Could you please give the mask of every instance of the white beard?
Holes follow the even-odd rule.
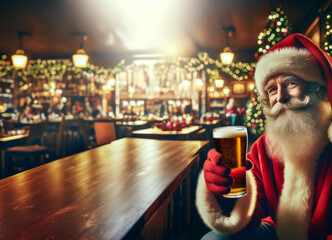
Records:
[[[327,144],[328,140],[327,132],[332,119],[332,112],[330,103],[327,101],[320,100],[313,95],[309,104],[305,108],[290,110],[281,113],[276,117],[270,117],[266,116],[267,120],[266,126],[267,138],[267,148],[269,156],[277,157],[279,161],[284,162],[285,158],[294,160],[297,159],[301,162],[298,163],[304,164],[304,161],[313,161],[309,156],[313,157],[319,155],[321,152],[323,147]]]
[[[307,239],[307,232],[311,217],[311,211],[313,200],[316,163],[321,152],[328,142],[327,134],[327,130],[331,121],[331,106],[329,102],[319,100],[314,97],[307,107],[283,112],[277,117],[267,117],[267,150],[270,157],[276,157],[285,164],[284,175],[284,183],[277,212],[277,232],[281,240],[292,239]]]

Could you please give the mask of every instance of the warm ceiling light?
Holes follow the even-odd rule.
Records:
[[[107,84],[111,86],[112,87],[114,87],[116,84],[116,80],[114,76],[112,74],[107,81]]]
[[[223,65],[229,65],[233,62],[234,54],[231,50],[230,47],[225,47],[223,52],[220,55],[221,60]]]
[[[135,92],[135,88],[133,87],[129,87],[128,89],[129,93],[134,94]]]
[[[210,86],[212,87],[209,87],[209,91],[212,92],[214,92],[215,88],[214,90],[214,87]]]
[[[87,64],[89,57],[86,53],[83,48],[84,43],[85,42],[83,41],[87,39],[87,35],[83,33],[73,33],[76,35],[80,35],[81,37],[80,49],[78,49],[76,54],[74,54],[72,58],[73,58],[73,62],[74,66],[79,68],[83,68],[87,66]]]
[[[198,78],[196,78],[195,85],[195,89],[198,91],[202,91],[204,83],[203,85],[203,83],[202,79]]]
[[[78,52],[77,53],[73,55],[73,62],[75,67],[83,68],[86,67],[89,57],[85,52],[84,49],[80,49],[76,51]]]
[[[229,65],[233,62],[234,56],[234,54],[229,46],[229,39],[232,35],[232,34],[235,30],[235,28],[233,27],[226,27],[222,29],[227,34],[226,37],[226,46],[223,51],[220,55],[221,61],[223,65]]]
[[[7,109],[7,104],[3,103],[0,103],[0,113],[2,113],[6,111]]]
[[[22,40],[25,35],[29,35],[29,33],[25,32],[18,32],[19,42],[19,49],[15,52],[17,53],[11,56],[13,65],[16,69],[24,69],[26,66],[28,61],[28,57],[25,55],[23,50],[22,49]]]
[[[225,96],[228,96],[229,92],[230,94],[230,90],[227,86],[223,88],[223,92]]]
[[[255,87],[254,83],[250,83],[249,86],[249,90],[252,91]]]
[[[28,61],[28,58],[25,54],[24,56],[24,51],[22,49],[18,49],[16,52],[16,54],[12,55],[12,59],[13,65],[16,69],[24,69]]]
[[[216,79],[215,82],[216,87],[218,88],[222,88],[224,84],[224,80],[220,79]]]

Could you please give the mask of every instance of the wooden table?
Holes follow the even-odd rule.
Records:
[[[135,121],[116,121],[115,124],[117,132],[117,137],[120,138],[126,137],[130,137],[132,136],[132,132],[137,130],[144,129],[145,129],[151,126],[152,123],[147,121],[141,120],[137,120]]]
[[[200,126],[191,126],[183,128],[179,131],[173,130],[175,131],[166,131],[156,127],[145,129],[134,131],[132,133],[132,137],[143,138],[157,139],[176,140],[188,140],[193,139],[194,134],[200,129]]]
[[[0,239],[99,239],[136,239],[138,233],[158,210],[168,196],[180,183],[182,178],[190,173],[195,156],[202,151],[206,151],[207,141],[167,141],[147,139],[123,138],[112,143],[55,161],[1,180],[0,185]]]
[[[6,170],[5,161],[5,149],[13,146],[17,144],[21,141],[29,136],[30,135],[28,133],[20,134],[9,136],[0,137],[0,141],[1,157],[1,177],[2,179],[5,175],[5,168]]]

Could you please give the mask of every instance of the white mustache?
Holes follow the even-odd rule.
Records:
[[[278,116],[281,110],[286,109],[295,109],[304,107],[308,105],[310,101],[310,96],[308,95],[302,100],[301,100],[298,98],[291,98],[290,101],[284,104],[277,102],[274,106],[270,108],[266,107],[263,109],[265,114],[268,116],[273,117],[274,117]]]

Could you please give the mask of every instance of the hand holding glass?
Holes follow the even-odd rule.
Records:
[[[247,194],[246,181],[246,162],[247,144],[248,140],[246,127],[242,126],[228,126],[226,127],[221,127],[213,129],[213,136],[214,144],[216,149],[222,156],[222,163],[231,167],[231,171],[230,175],[234,181],[231,187],[231,192],[222,196],[229,198],[237,198],[243,196]]]

